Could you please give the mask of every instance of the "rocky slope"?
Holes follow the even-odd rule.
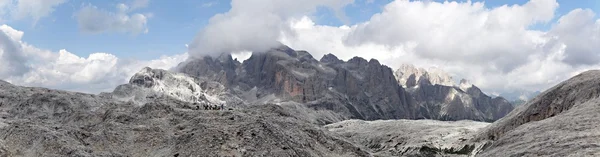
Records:
[[[494,123],[480,133],[476,138],[480,141],[488,142],[486,146],[481,151],[478,156],[488,156],[496,154],[501,154],[507,156],[600,156],[600,121],[597,117],[600,117],[600,71],[595,70],[585,72],[559,84],[541,94],[524,105],[520,106],[504,118]]]
[[[178,100],[178,97],[167,96],[161,97],[146,97],[147,102],[141,105],[136,101],[124,102],[116,99],[108,93],[101,94],[102,96],[37,88],[21,87],[0,81],[0,156],[201,156],[370,156],[366,151],[314,125],[294,117],[282,107],[274,105],[264,105],[241,109],[222,111],[199,110],[191,103]],[[137,75],[131,80],[134,85],[154,90],[173,85],[166,82],[139,81]],[[157,76],[161,72],[149,70]],[[174,76],[160,75],[168,78]],[[199,91],[207,92],[205,88]]]
[[[320,112],[322,117],[341,117],[341,119],[361,119],[365,120],[388,119],[431,119],[452,120],[469,119],[483,121],[494,121],[513,109],[508,103],[500,98],[492,99],[481,93],[464,99],[451,93],[466,93],[458,89],[449,88],[437,89],[441,87],[432,85],[415,91],[408,91],[398,84],[395,75],[389,67],[381,64],[376,59],[366,60],[357,56],[345,62],[330,54],[324,56],[318,61],[306,51],[297,51],[283,45],[270,51],[253,53],[251,57],[242,63],[232,59],[230,55],[223,55],[217,58],[206,57],[198,59],[193,59],[178,66],[178,71],[195,77],[203,77],[222,83],[234,94],[252,104],[294,102],[304,104],[308,108],[318,111],[328,110],[334,112]],[[441,75],[435,77],[427,75],[420,78],[430,80],[438,80],[443,83],[452,79]],[[331,119],[319,120],[325,123],[338,122]]]

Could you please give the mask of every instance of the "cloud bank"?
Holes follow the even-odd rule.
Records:
[[[586,70],[600,67],[600,21],[591,9],[577,9],[557,18],[556,10],[560,5],[554,0],[532,0],[522,5],[507,5],[491,8],[480,2],[443,2],[396,0],[384,6],[382,12],[374,15],[368,21],[348,26],[331,26],[315,24],[309,15],[319,5],[339,9],[354,2],[350,1],[334,1],[299,4],[294,1],[234,1],[230,11],[213,17],[208,24],[197,36],[190,46],[191,55],[213,55],[220,52],[259,51],[279,41],[293,48],[307,50],[317,58],[330,52],[345,60],[355,56],[377,59],[392,68],[397,68],[400,64],[408,63],[423,67],[436,66],[452,74],[457,78],[467,78],[490,94],[520,91],[531,91],[544,90],[574,75]],[[548,30],[534,29],[536,25],[551,25]],[[269,2],[273,7],[262,8]],[[300,9],[288,10],[298,5]]]
[[[307,0],[303,1],[293,0],[231,0],[232,9],[227,12],[222,14],[218,14],[209,19],[208,25],[204,27],[189,45],[189,52],[191,56],[200,56],[207,55],[216,56],[222,53],[249,51],[257,52],[262,51],[279,44],[278,39],[282,33],[288,32],[289,28],[286,23],[294,17],[301,17],[304,15],[314,13],[318,7],[326,7],[338,12],[341,14],[341,9],[347,5],[353,3],[353,0]]]
[[[175,66],[187,58],[187,53],[173,56],[164,56],[154,60],[145,61],[122,59],[118,58],[114,55],[107,53],[93,53],[86,57],[80,57],[66,50],[62,50],[55,52],[39,49],[22,41],[23,32],[14,29],[6,25],[0,26],[0,64],[3,68],[0,69],[0,79],[5,80],[14,84],[27,86],[46,87],[50,88],[91,93],[107,92],[111,91],[117,86],[128,82],[129,78],[136,72],[147,66],[152,68],[169,69]]]

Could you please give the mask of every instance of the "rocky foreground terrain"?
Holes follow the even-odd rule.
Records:
[[[170,98],[158,98],[142,105],[132,102],[118,101],[102,96],[45,89],[14,86],[5,82],[0,82],[0,156],[197,156],[369,156],[368,152],[317,126],[294,117],[280,106],[272,105],[263,105],[242,109],[219,111],[195,109],[194,104]]]

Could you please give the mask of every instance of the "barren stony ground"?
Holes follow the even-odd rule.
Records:
[[[374,156],[466,156],[471,155],[471,151],[477,146],[473,143],[468,142],[477,131],[489,125],[490,123],[470,121],[448,121],[426,120],[383,120],[373,121],[349,120],[324,126],[330,131],[337,133],[369,151],[373,152]]]
[[[266,105],[243,109],[220,111],[195,110],[191,104],[172,99],[161,99],[139,106],[134,103],[117,103],[99,96],[77,93],[57,91],[40,88],[17,87],[4,82],[0,84],[0,111],[2,118],[0,122],[0,156],[370,156],[367,152],[323,129],[293,117],[281,107],[274,105]]]

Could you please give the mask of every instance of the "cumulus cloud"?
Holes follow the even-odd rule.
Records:
[[[449,61],[472,62],[491,63],[495,70],[506,72],[513,70],[519,64],[526,62],[526,55],[531,53],[538,42],[535,39],[540,33],[526,30],[527,27],[538,22],[546,22],[553,18],[554,12],[559,4],[552,0],[533,0],[523,5],[503,6],[491,9],[485,8],[483,3],[478,2],[474,3],[444,2],[445,3],[398,0],[386,5],[383,12],[375,15],[367,22],[357,25],[344,41],[349,45],[358,45],[366,43],[380,44],[392,47],[409,43],[416,43],[415,52],[422,57]]]
[[[26,59],[23,53],[19,53],[23,50],[19,42],[15,42],[21,39],[23,33],[19,31],[13,29],[3,24],[0,28],[0,68],[0,76],[9,76],[18,75],[16,76],[22,75],[30,70],[25,64]]]
[[[598,53],[600,49],[600,20],[594,20],[596,14],[591,10],[576,9],[559,19],[557,24],[552,29],[550,32],[556,42],[567,44],[566,51],[566,55],[563,61],[568,64],[577,66],[580,65],[592,65],[597,64],[600,60],[600,53]]]
[[[187,53],[171,56],[163,56],[157,59],[146,61],[127,59],[122,59],[108,53],[93,53],[86,57],[81,57],[65,50],[54,52],[37,48],[22,41],[23,32],[14,29],[8,26],[4,25],[0,27],[0,64],[3,68],[0,69],[0,79],[5,80],[18,85],[43,87],[91,93],[95,93],[111,91],[118,85],[127,83],[129,79],[134,73],[147,66],[152,68],[169,69],[175,66],[179,63],[187,59]]]
[[[98,7],[91,5],[85,5],[76,15],[80,31],[88,33],[116,32],[126,33],[130,33],[135,35],[148,32],[147,23],[149,18],[153,15],[149,13],[129,13],[147,5],[147,1],[140,2],[136,1],[135,2],[132,7],[122,3],[116,5],[117,12],[112,12],[100,9]]]
[[[259,52],[265,50],[278,44],[277,40],[282,32],[290,29],[286,23],[293,17],[298,17],[315,12],[318,7],[327,7],[341,14],[342,8],[347,5],[353,3],[353,0],[309,0],[305,1],[289,0],[231,0],[232,9],[227,12],[222,14],[218,14],[210,18],[208,25],[202,29],[189,46],[189,51],[192,56],[196,56],[211,55],[215,56],[224,52],[233,52],[248,51]]]
[[[536,30],[530,28],[535,24],[552,22],[558,3],[554,0],[532,0],[522,5],[508,5],[492,8],[486,7],[484,3],[472,2],[432,2],[397,0],[386,5],[381,13],[373,15],[370,20],[355,25],[335,27],[315,24],[309,17],[295,18],[288,23],[292,33],[279,35],[279,41],[293,48],[306,50],[318,57],[330,52],[342,59],[349,59],[354,56],[377,59],[394,69],[404,62],[423,67],[436,66],[454,75],[456,79],[466,78],[489,94],[519,91],[531,91],[544,90],[585,70],[600,68],[600,55],[596,52],[600,50],[600,22],[591,10],[576,9],[561,17],[548,31]]]
[[[31,18],[33,21],[35,23],[42,18],[47,16],[53,12],[55,8],[61,4],[65,3],[68,0],[0,0],[0,20],[2,20],[2,16],[11,15],[12,18],[18,20],[29,18]]]

